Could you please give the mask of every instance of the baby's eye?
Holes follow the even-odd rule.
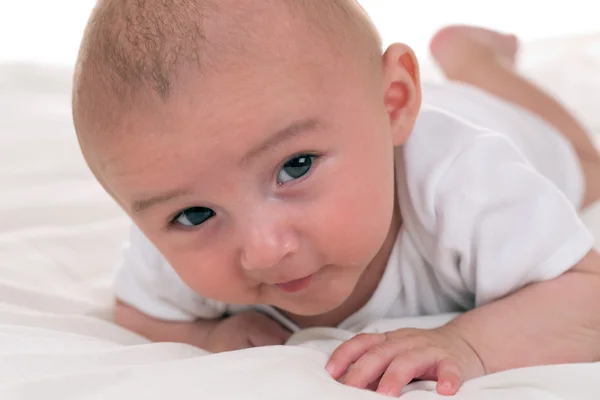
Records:
[[[176,223],[188,227],[193,227],[198,226],[202,224],[214,216],[215,216],[215,212],[209,208],[201,207],[193,207],[185,210],[180,213],[173,219],[173,223]]]
[[[277,177],[277,183],[282,184],[298,179],[305,175],[309,172],[316,157],[311,155],[301,155],[293,158],[288,161],[284,165],[280,170]]]

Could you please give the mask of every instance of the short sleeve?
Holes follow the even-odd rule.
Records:
[[[458,267],[458,278],[467,289],[474,294],[476,306],[483,305],[513,292],[531,283],[553,279],[566,272],[584,257],[593,248],[593,238],[579,217],[573,205],[557,187],[534,169],[511,141],[504,136],[493,133],[482,133],[472,139],[454,158],[438,182],[435,198],[438,249],[445,249],[439,252],[438,257],[453,257],[453,262],[442,260],[441,265],[453,265]]]
[[[154,318],[170,321],[191,321],[199,318],[210,319],[220,318],[225,312],[227,305],[204,298],[192,290],[182,281],[162,255],[134,224],[131,229],[130,238],[125,250],[116,275],[115,290],[116,297],[121,301]]]

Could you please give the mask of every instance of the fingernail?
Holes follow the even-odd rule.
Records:
[[[329,362],[326,366],[326,371],[331,375],[333,375],[335,373],[336,369],[334,365],[330,363]]]
[[[392,397],[396,397],[393,392],[392,389],[386,386],[379,386],[377,389],[377,393],[381,394],[382,395]]]
[[[440,383],[439,381],[438,393],[444,395],[450,395],[454,393],[455,393],[454,387],[452,383],[448,381],[441,381]]]

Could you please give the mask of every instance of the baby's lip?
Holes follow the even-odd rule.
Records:
[[[266,284],[277,286],[275,285],[280,285],[294,282],[302,280],[314,275],[315,271],[311,273],[296,277],[287,278],[289,277],[280,278],[276,279],[278,280],[269,281],[265,281]]]
[[[318,268],[314,268],[307,270],[300,271],[300,268],[289,268],[289,272],[296,270],[297,274],[285,274],[277,275],[273,274],[271,277],[264,276],[262,282],[264,284],[276,286],[277,285],[285,284],[305,279],[316,274],[322,270],[326,266],[319,266]]]
[[[309,286],[315,273],[309,275],[302,278],[290,280],[283,282],[276,283],[275,285],[284,291],[290,293],[298,292],[304,289]]]
[[[282,279],[278,281],[275,283],[273,283],[277,285],[280,284],[290,283],[292,282],[302,280],[307,278],[313,275],[315,273],[310,273],[310,274],[299,277],[288,279]]]
[[[298,275],[292,277],[288,276],[273,277],[273,280],[266,279],[261,282],[264,284],[280,287],[292,286],[292,285],[308,279],[308,278],[312,278],[310,280],[320,273],[324,269],[330,265],[324,265],[320,267],[311,271],[305,271],[303,275],[298,276]]]

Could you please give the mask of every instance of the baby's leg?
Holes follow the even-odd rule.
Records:
[[[436,34],[430,44],[431,52],[448,79],[463,82],[476,86],[504,99],[517,104],[537,114],[556,128],[571,142],[581,162],[586,184],[583,207],[600,200],[600,155],[585,130],[568,111],[554,99],[515,72],[513,66],[518,46],[516,37],[480,28],[464,26],[452,26],[443,29]]]

